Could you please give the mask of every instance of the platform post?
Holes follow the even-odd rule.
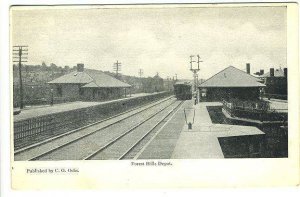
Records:
[[[192,123],[190,121],[188,124],[188,130],[191,130],[192,128]]]

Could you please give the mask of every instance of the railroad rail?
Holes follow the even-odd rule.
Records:
[[[105,145],[89,155],[83,159],[85,160],[100,159],[114,159],[121,160],[132,151],[134,147],[135,147],[147,136],[159,125],[173,112],[182,105],[183,101],[179,101],[173,103],[169,106],[161,110],[160,112],[149,117],[142,122],[135,126],[131,128],[123,134],[112,140]],[[154,125],[149,129],[144,129],[148,127],[148,124],[141,128],[141,126],[149,121],[153,121],[149,125]],[[168,108],[171,108],[171,110],[167,111]],[[124,152],[124,147],[127,147]],[[154,119],[157,118],[158,120]],[[172,106],[175,105],[175,107]]]
[[[151,107],[151,105],[155,103],[159,104],[157,100],[156,100],[149,103],[133,108],[117,114],[104,119],[98,121],[94,121],[94,122],[73,130],[65,132],[62,133],[49,138],[48,136],[39,140],[39,142],[32,144],[30,144],[30,143],[26,145],[26,143],[22,145],[16,146],[15,144],[15,153],[17,153],[20,151],[25,150],[29,148],[35,147],[39,145],[53,140],[69,134],[80,130],[84,128],[87,128],[92,126],[112,119],[128,113],[131,112],[132,112],[147,106]],[[162,100],[163,101],[169,100],[169,99],[173,98],[173,95]]]
[[[167,115],[164,117],[156,124],[138,141],[133,145],[120,157],[119,156],[119,160],[133,159],[137,159],[138,157],[143,151],[161,131],[169,122],[174,116],[176,113],[181,107],[185,102],[186,101],[181,101],[181,103],[176,107],[169,111]]]
[[[73,109],[66,111],[61,111],[38,116],[34,117],[29,116],[29,117],[25,119],[18,116],[14,117],[14,143],[15,149],[21,148],[37,142],[74,129],[80,128],[85,125],[104,119],[117,113],[121,113],[135,107],[143,105],[148,104],[153,101],[157,101],[163,98],[170,96],[170,92],[164,92],[160,93],[148,95],[138,97],[111,101],[88,107],[79,108]]]
[[[45,156],[50,154],[62,148],[75,143],[94,134],[109,128],[115,125],[120,124],[125,120],[130,118],[135,119],[133,118],[142,114],[140,113],[144,113],[153,108],[159,108],[167,103],[171,102],[168,106],[176,101],[172,100],[173,97],[170,97],[158,102],[157,101],[151,104],[138,109],[129,110],[130,112],[120,114],[104,120],[92,124],[60,135],[36,144],[15,151],[15,160],[38,160]],[[56,145],[51,145],[52,141],[56,141]],[[118,128],[122,128],[121,126]],[[79,132],[84,131],[85,132]]]

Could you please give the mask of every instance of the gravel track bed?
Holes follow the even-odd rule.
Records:
[[[169,120],[171,119],[173,114],[176,113],[177,109],[180,108],[183,103],[179,103],[181,104],[177,105],[173,112],[171,113],[160,123],[143,139],[131,150],[122,158],[122,160],[126,160],[135,159],[135,158],[140,151],[144,148],[146,148],[145,145],[146,147],[148,143],[152,143],[150,141],[153,137],[154,136],[161,130],[161,128],[165,126],[164,124]]]
[[[105,121],[91,126],[83,129],[79,131],[73,132],[56,139],[40,145],[31,149],[15,154],[15,161],[28,160],[35,157],[36,157],[57,147],[59,147],[65,144],[75,140],[81,137],[94,132],[100,129],[123,119],[127,117],[132,115],[133,116],[125,120],[127,120],[127,121],[132,118],[133,118],[138,115],[133,115],[138,112],[142,111],[148,107],[153,106],[162,101],[159,101],[132,111],[129,112]],[[171,102],[175,99],[171,99],[164,101],[167,102]],[[162,104],[158,104],[158,106],[160,105]]]
[[[124,136],[108,147],[91,158],[94,160],[106,160],[108,159],[115,160],[119,158],[141,139],[144,135],[148,133],[150,129],[159,122],[160,122],[163,117],[167,116],[168,113],[177,106],[178,106],[179,101],[177,101],[162,111],[158,113],[158,114],[147,121],[126,135]]]
[[[121,121],[101,130],[90,135],[77,141],[67,145],[52,152],[43,156],[38,158],[38,160],[81,160],[93,152],[113,139],[120,135],[133,126],[137,124],[153,114],[157,113],[160,110],[174,101],[172,98],[171,100],[161,103],[153,107],[133,116]],[[85,132],[91,132],[90,126],[89,128],[85,129],[84,128]],[[82,131],[79,132],[82,133]]]

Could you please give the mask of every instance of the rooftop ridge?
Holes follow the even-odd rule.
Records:
[[[75,71],[72,72],[57,78],[53,80],[48,82],[50,84],[62,84],[66,83],[75,84],[81,84],[86,85],[92,83],[90,82],[94,82],[95,87],[128,87],[132,86],[112,76],[103,72],[103,71],[92,69],[83,69],[85,70],[81,72]]]
[[[266,85],[259,83],[259,78],[258,78],[247,73],[233,66],[229,66],[224,69],[218,72],[200,84],[198,87],[261,87]],[[224,76],[220,74],[224,72]]]

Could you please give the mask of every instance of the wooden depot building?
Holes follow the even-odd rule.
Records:
[[[199,90],[199,97],[200,101],[221,101],[224,99],[228,100],[232,99],[249,100],[258,100],[260,96],[261,87],[262,88],[266,86],[258,81],[261,80],[251,75],[250,74],[250,64],[247,64],[247,72],[245,72],[232,66],[228,67],[214,75],[210,78],[205,81],[198,86]]]
[[[70,73],[48,82],[52,87],[55,97],[60,97],[67,100],[107,100],[119,98],[126,97],[127,90],[132,86],[119,80],[113,77],[108,75],[101,71],[89,69],[85,69],[83,64],[77,64],[77,70]]]

